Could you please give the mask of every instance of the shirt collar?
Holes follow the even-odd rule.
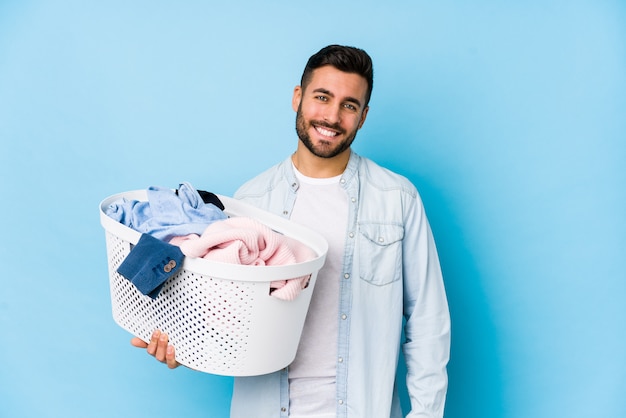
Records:
[[[345,188],[350,184],[357,175],[359,163],[361,157],[355,152],[351,149],[348,163],[340,180],[340,184]],[[294,192],[298,190],[299,186],[299,182],[294,171],[292,163],[291,155],[283,162],[283,174]]]

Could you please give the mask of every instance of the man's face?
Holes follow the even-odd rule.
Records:
[[[332,158],[347,151],[354,140],[357,132],[364,123],[368,110],[365,101],[368,86],[366,79],[357,74],[343,72],[331,66],[324,66],[313,71],[310,82],[303,90],[301,86],[295,88],[292,105],[297,114],[296,121],[296,130],[300,140],[312,154],[322,158]]]

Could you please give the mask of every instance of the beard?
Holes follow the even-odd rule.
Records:
[[[297,112],[296,119],[296,131],[300,140],[311,153],[316,156],[322,158],[332,158],[347,150],[353,142],[356,136],[357,130],[348,134],[343,141],[333,145],[333,142],[329,141],[321,140],[319,144],[315,146],[306,130],[313,125],[324,127],[335,130],[341,134],[346,134],[345,130],[337,124],[331,124],[321,121],[305,121],[301,109],[301,105],[300,105]]]

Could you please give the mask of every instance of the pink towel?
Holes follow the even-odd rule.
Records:
[[[200,237],[196,234],[173,238],[169,243],[179,246],[185,256],[229,263],[262,266],[285,265],[303,262],[313,259],[316,255],[311,248],[292,238],[276,232],[260,222],[248,217],[233,217],[210,224]],[[273,281],[270,285],[271,295],[286,300],[293,300],[308,283],[310,275],[288,280]]]

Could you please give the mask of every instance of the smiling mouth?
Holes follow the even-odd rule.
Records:
[[[324,127],[316,124],[317,125],[313,125],[314,129],[321,135],[327,138],[333,138],[339,135],[341,132]]]

